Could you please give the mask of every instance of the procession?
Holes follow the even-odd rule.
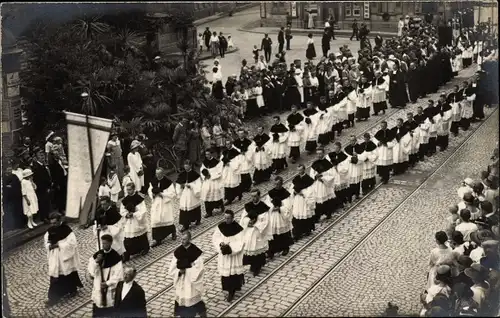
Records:
[[[394,185],[391,180],[406,177],[442,155],[451,154],[458,139],[471,134],[488,119],[498,103],[498,60],[497,33],[486,31],[483,24],[462,28],[450,38],[445,38],[437,26],[422,19],[402,18],[396,37],[372,36],[366,23],[353,21],[350,42],[355,37],[360,46],[338,45],[332,15],[321,28],[321,42],[310,32],[305,43],[298,43],[291,23],[281,25],[276,34],[263,34],[260,47],[255,44],[250,58],[241,60],[240,72],[224,78],[226,51],[239,43],[237,38],[209,27],[198,32],[195,50],[209,54],[208,81],[213,101],[230,106],[231,115],[210,118],[182,117],[175,123],[171,138],[176,155],[174,167],[164,166],[153,150],[147,133],[127,134],[110,122],[107,141],[102,141],[102,164],[94,162],[92,150],[89,158],[93,177],[86,185],[88,191],[81,195],[79,214],[80,229],[67,221],[74,179],[70,175],[79,158],[72,157],[71,143],[51,129],[45,136],[45,145],[37,147],[26,137],[22,151],[9,164],[4,182],[4,224],[9,213],[10,226],[34,231],[45,223],[51,225],[43,237],[49,285],[44,305],[49,309],[71,301],[89,285],[92,317],[151,317],[149,289],[139,284],[140,262],[152,254],[168,259],[161,269],[174,290],[172,317],[209,317],[212,304],[207,298],[207,279],[215,269],[218,289],[212,292],[224,294],[225,306],[232,306],[253,290],[252,279],[266,279],[275,264],[293,258],[298,248],[321,235],[324,227],[350,212],[381,187]],[[429,274],[422,273],[421,317],[498,314],[498,274],[500,270],[498,220],[498,142],[490,164],[477,181],[468,178],[458,191],[460,203],[450,202],[451,218],[443,221],[450,226],[434,234],[438,247],[431,252]],[[89,231],[92,244],[82,244],[78,241],[82,231]],[[291,50],[303,52],[302,59],[288,60]],[[198,243],[197,237],[209,232],[209,243]],[[87,203],[96,202],[85,216],[82,212]],[[357,131],[362,125],[373,125],[373,130]],[[207,265],[210,259],[216,260],[215,268]],[[335,250],[336,242],[325,243]],[[316,264],[308,263],[313,272]]]

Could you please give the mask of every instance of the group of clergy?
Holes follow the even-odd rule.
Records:
[[[476,102],[478,83],[475,77],[461,87],[456,86],[449,95],[441,95],[437,103],[429,99],[427,107],[419,107],[416,114],[408,113],[406,120],[398,119],[395,127],[389,128],[385,121],[373,136],[365,132],[361,141],[352,135],[344,147],[335,139],[347,128],[355,126],[355,113],[359,122],[387,109],[387,90],[391,96],[394,78],[380,67],[374,71],[374,80],[368,81],[363,75],[359,85],[354,86],[337,84],[318,100],[311,99],[306,102],[307,108],[299,113],[300,100],[291,105],[292,112],[287,116],[285,124],[276,116],[268,134],[261,126],[251,140],[244,129],[238,130],[238,138],[227,141],[223,149],[207,149],[199,173],[193,170],[193,164],[188,160],[184,162],[184,169],[173,182],[166,177],[164,169],[158,168],[150,183],[149,194],[152,201],[149,221],[144,196],[138,192],[144,184],[141,158],[137,156],[137,165],[124,178],[125,196],[117,207],[108,196],[101,197],[94,228],[99,251],[90,258],[88,270],[94,279],[92,298],[94,302],[94,316],[106,316],[117,302],[115,292],[118,282],[123,279],[123,264],[134,255],[143,255],[170,236],[176,240],[177,232],[174,224],[175,200],[179,202],[179,223],[182,228],[182,245],[175,251],[169,271],[173,278],[176,291],[176,314],[187,316],[194,314],[206,315],[206,309],[201,297],[203,290],[203,252],[191,243],[190,227],[201,223],[202,204],[207,218],[217,213],[224,213],[224,221],[214,229],[213,244],[218,254],[218,268],[223,290],[228,292],[227,300],[231,301],[244,284],[244,273],[248,264],[253,275],[258,275],[264,265],[278,253],[287,255],[293,242],[311,234],[324,214],[328,220],[336,210],[350,207],[354,199],[367,194],[375,187],[377,173],[386,184],[391,174],[401,174],[420,160],[435,153],[438,146],[441,151],[447,150],[450,132],[455,135],[469,127],[471,121],[483,118],[482,105]],[[49,256],[49,275],[51,279],[48,302],[53,303],[65,296],[74,294],[81,283],[77,272],[78,258],[76,237],[69,227],[63,224],[60,216],[53,216],[51,221],[54,225],[46,235],[45,241]],[[287,158],[293,163],[300,159],[302,149],[317,157],[308,171],[302,163],[297,166],[297,173],[289,186],[285,186],[282,178],[277,174],[288,167]],[[251,192],[252,200],[246,204],[238,222],[233,211],[226,208],[237,199],[241,200],[244,192]],[[275,187],[264,197],[255,186],[270,180],[274,173]],[[151,226],[153,242],[149,242],[147,233]],[[327,153],[326,147],[333,142],[333,151]]]

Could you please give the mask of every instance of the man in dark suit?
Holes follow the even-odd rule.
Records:
[[[292,38],[291,29],[291,24],[287,24],[287,27],[285,31],[286,46],[286,50],[291,50],[290,46],[290,42]]]
[[[146,303],[146,299],[144,290],[138,283],[134,281],[137,272],[134,267],[126,267],[124,270],[124,281],[120,281],[116,287],[114,305],[115,317],[126,317],[131,318],[147,317]]]
[[[271,59],[272,44],[272,40],[269,38],[268,34],[265,34],[264,38],[262,40],[261,46],[261,50],[263,50],[265,54],[265,58],[267,63],[269,63]]]
[[[326,57],[328,56],[328,52],[330,49],[330,41],[331,37],[328,29],[326,27],[322,38],[322,46],[323,56]]]
[[[52,183],[52,180],[49,169],[45,163],[45,154],[43,149],[36,150],[36,154],[35,158],[32,163],[33,179],[36,186],[36,192],[38,200],[38,204],[39,208],[38,214],[41,222],[48,223],[48,217],[51,212],[51,208],[50,191]]]
[[[278,54],[279,53],[283,52],[285,41],[284,27],[281,27],[279,32],[278,35],[279,50]]]
[[[351,42],[354,36],[355,38],[356,36],[356,40],[359,40],[359,37],[358,24],[356,19],[355,18],[352,24],[352,34],[350,38]]]

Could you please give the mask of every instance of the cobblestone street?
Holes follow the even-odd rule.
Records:
[[[421,308],[419,296],[425,287],[429,253],[435,247],[434,232],[445,229],[445,218],[449,215],[447,207],[458,201],[456,190],[465,177],[476,178],[488,163],[493,148],[498,138],[498,109],[451,158],[440,168],[379,227],[367,237],[357,249],[337,266],[318,287],[299,303],[297,307],[288,313],[289,317],[306,316],[371,316],[381,314],[389,301],[400,307],[399,313],[405,315],[418,315]],[[454,139],[453,147],[458,146]]]
[[[331,220],[322,222],[311,236],[293,245],[288,256],[277,258],[265,266],[258,277],[246,277],[246,284],[237,297],[248,292],[248,296],[240,301],[236,299],[230,308],[223,298],[211,240],[214,227],[224,217],[220,215],[202,220],[202,224],[192,229],[193,242],[205,252],[205,300],[209,316],[281,316],[302,297],[318,279],[335,266],[335,271],[290,312],[288,316],[355,315],[378,315],[390,301],[398,305],[403,313],[416,314],[419,308],[418,295],[423,290],[428,253],[433,246],[433,233],[442,228],[448,203],[456,201],[456,186],[466,176],[476,176],[484,166],[498,136],[498,113],[494,113],[456,154],[452,154],[473,131],[463,132],[457,138],[450,137],[450,148],[420,163],[408,174],[391,179],[389,184],[380,187],[342,217],[337,214]],[[86,273],[88,259],[97,249],[92,229],[80,230],[75,225],[74,230],[78,240],[80,257],[80,274],[84,287],[77,296],[50,308],[44,306],[48,291],[47,260],[42,237],[34,240],[4,256],[4,262],[11,310],[14,317],[89,317],[92,307],[90,299],[91,285]],[[167,240],[161,245],[151,250],[146,256],[134,258],[130,261],[139,271],[136,279],[146,292],[148,314],[154,317],[167,317],[173,315],[173,300],[172,279],[166,275],[173,251],[180,243]],[[221,62],[225,82],[228,75],[239,74],[242,59],[253,61],[251,52],[255,43],[259,48],[262,35],[239,31],[240,26],[259,19],[259,9],[254,8],[198,27],[201,32],[208,26],[213,31],[231,35],[239,51],[227,55]],[[389,127],[395,126],[397,118],[405,118],[408,111],[416,112],[417,107],[425,105],[429,98],[436,100],[441,92],[450,91],[453,85],[460,84],[475,73],[475,65],[464,70],[437,93],[402,109],[388,109],[386,115],[373,117],[343,132],[338,141],[346,143],[350,135],[361,136],[365,131],[373,135],[379,128],[380,121],[386,120]],[[287,61],[305,58],[306,36],[296,35],[292,40],[292,51],[287,52]],[[296,174],[296,166],[300,163],[310,166],[314,158],[303,155],[302,159],[280,174],[288,184]],[[355,53],[360,44],[344,38],[332,42],[333,51],[346,42]],[[250,194],[245,194],[242,201],[230,206],[238,219],[244,204],[250,200]],[[267,183],[257,186],[264,195],[272,188],[272,184]],[[392,215],[368,237],[364,238],[377,224],[395,210]],[[317,53],[321,51],[321,38],[315,37]],[[492,114],[493,109],[486,109],[486,115]],[[439,168],[451,154],[453,157]],[[212,60],[207,60],[205,64],[212,65]],[[348,254],[355,247],[355,253]],[[418,188],[417,193],[409,195]]]

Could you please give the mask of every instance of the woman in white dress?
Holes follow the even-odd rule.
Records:
[[[256,96],[256,99],[257,105],[259,108],[259,109],[265,106],[264,99],[262,93],[263,93],[263,89],[260,81],[258,81],[257,80],[256,85],[254,88],[254,92]]]
[[[437,245],[430,253],[429,266],[428,278],[427,289],[428,290],[433,286],[439,284],[436,280],[436,276],[437,270],[440,265],[449,265],[453,270],[455,263],[455,255],[452,248],[447,244],[448,238],[444,231],[440,231],[435,234],[435,238]]]
[[[23,178],[21,185],[22,187],[23,205],[24,214],[26,215],[28,219],[27,224],[28,228],[32,229],[38,225],[33,221],[34,215],[38,213],[38,199],[35,191],[36,187],[33,181],[33,173],[31,169],[25,169],[22,174]]]
[[[130,151],[127,157],[127,162],[130,169],[129,175],[135,185],[135,189],[141,189],[144,185],[144,179],[143,164],[141,156],[139,152],[137,151],[141,144],[138,140],[133,140],[131,144]]]

